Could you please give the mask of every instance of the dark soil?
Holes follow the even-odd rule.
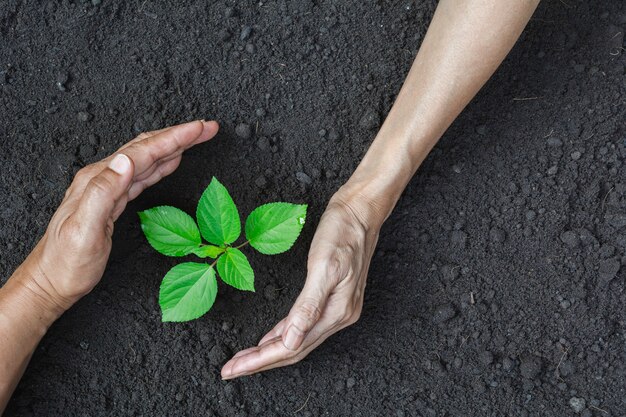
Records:
[[[502,68],[450,129],[415,177],[383,231],[371,270],[362,320],[329,340],[298,365],[231,382],[220,381],[219,368],[233,352],[253,344],[289,310],[304,281],[307,247],[328,198],[349,177],[390,107],[424,35],[435,6],[434,1],[356,2],[309,0],[245,2],[183,1],[0,1],[0,273],[5,280],[34,246],[77,169],[109,154],[138,132],[197,118],[217,118],[223,127],[217,139],[188,153],[179,171],[132,203],[116,229],[114,253],[101,285],[57,322],[40,345],[8,409],[6,416],[521,416],[626,416],[626,94],[624,40],[626,9],[622,1],[545,0]],[[291,252],[274,258],[251,256],[257,275],[257,294],[243,294],[221,285],[216,308],[199,320],[185,324],[161,324],[157,299],[159,280],[177,261],[154,253],[142,236],[135,211],[166,203],[192,211],[201,192],[215,174],[229,189],[245,214],[262,202],[280,200],[309,203],[312,209],[303,235]]]

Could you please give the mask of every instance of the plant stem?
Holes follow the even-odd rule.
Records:
[[[243,247],[249,244],[249,241],[247,241],[245,242],[240,245],[235,247],[235,249],[238,249]]]

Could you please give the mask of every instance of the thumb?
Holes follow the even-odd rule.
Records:
[[[322,272],[318,269],[309,275],[306,284],[287,317],[282,336],[283,343],[286,348],[293,351],[299,349],[307,335],[320,319],[327,300],[333,288]]]
[[[100,228],[105,231],[108,222],[112,215],[117,202],[126,194],[133,177],[134,166],[129,157],[123,154],[117,154],[101,172],[90,180],[85,189],[82,196],[76,213],[80,219],[92,228]]]

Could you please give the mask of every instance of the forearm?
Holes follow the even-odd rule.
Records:
[[[29,269],[29,259],[12,274],[12,276],[0,290],[0,414],[4,410],[36,347],[50,326],[62,313],[60,309],[45,298],[37,287]]]
[[[421,47],[403,86],[381,129],[361,163],[346,185],[341,190],[342,198],[364,200],[368,203],[362,216],[382,223],[390,213],[408,182],[440,137],[493,73],[513,46],[538,4],[539,0],[441,0]]]

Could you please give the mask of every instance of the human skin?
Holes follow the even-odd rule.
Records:
[[[0,415],[24,371],[35,348],[52,323],[77,301],[92,290],[102,277],[111,249],[114,222],[123,211],[128,201],[134,199],[145,189],[171,173],[178,167],[184,150],[211,139],[219,130],[216,122],[196,121],[157,131],[142,134],[106,159],[81,169],[73,181],[41,240],[0,290]]]
[[[513,45],[538,4],[538,0],[441,0],[420,50],[392,109],[366,155],[348,182],[332,197],[315,233],[309,253],[307,278],[303,290],[287,317],[280,321],[256,346],[238,353],[222,368],[222,378],[229,379],[297,362],[331,335],[356,321],[360,315],[368,269],[382,224],[391,212],[406,185],[439,138],[500,64]],[[91,291],[101,278],[109,256],[114,223],[130,200],[136,197],[145,189],[176,169],[183,151],[214,136],[218,128],[217,123],[197,121],[138,136],[111,157],[82,169],[74,180],[42,239],[24,262],[0,290],[0,412],[4,409],[36,346],[52,323],[79,299]]]
[[[288,315],[263,337],[257,346],[240,351],[224,365],[221,374],[224,379],[230,379],[298,362],[330,336],[357,321],[361,313],[368,269],[383,222],[387,219],[409,181],[444,132],[494,72],[513,46],[538,5],[539,0],[441,0],[419,51],[396,101],[367,153],[347,183],[338,190],[331,199],[314,235],[307,264],[308,274],[302,291]]]

